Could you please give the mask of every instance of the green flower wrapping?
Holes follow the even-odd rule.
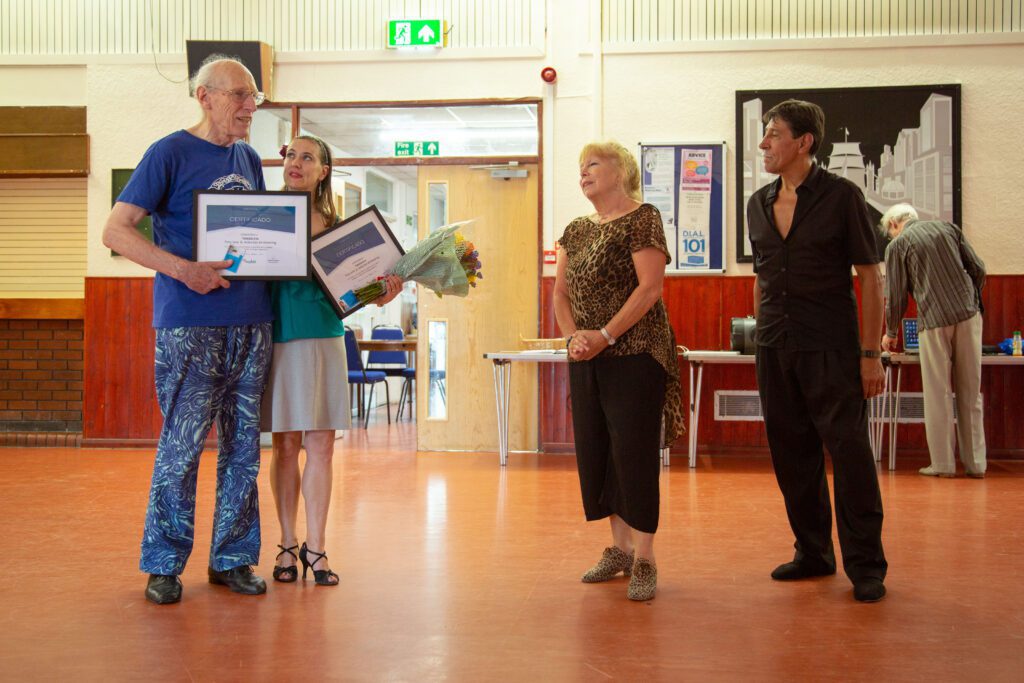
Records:
[[[476,287],[476,278],[483,277],[478,273],[480,263],[476,256],[472,257],[472,267],[463,263],[475,253],[473,245],[457,231],[473,221],[464,221],[439,228],[418,243],[399,259],[385,275],[396,275],[405,280],[412,280],[435,292],[439,297],[443,295],[466,296],[471,286]],[[360,303],[370,303],[385,292],[384,283],[378,280],[354,291]]]

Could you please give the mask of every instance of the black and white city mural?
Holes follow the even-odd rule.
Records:
[[[813,102],[821,106],[825,114],[825,137],[816,153],[817,162],[834,173],[846,177],[863,190],[873,221],[877,221],[888,207],[900,202],[912,204],[923,218],[935,218],[961,224],[960,85],[922,86],[736,91],[737,221],[737,262],[752,261],[745,215],[747,201],[756,190],[774,180],[776,176],[765,172],[758,146],[763,136],[762,114],[781,101],[792,98]],[[880,239],[879,248],[884,250],[884,241]]]

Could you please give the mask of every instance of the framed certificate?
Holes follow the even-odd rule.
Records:
[[[374,205],[370,206],[315,237],[312,241],[312,269],[313,275],[340,318],[344,318],[363,307],[356,297],[354,291],[373,282],[396,263],[405,252]]]
[[[232,260],[232,265],[220,272],[226,279],[249,280],[307,280],[311,278],[310,249],[311,218],[309,193],[285,191],[271,192],[246,192],[215,190],[194,191],[193,257],[197,261]]]

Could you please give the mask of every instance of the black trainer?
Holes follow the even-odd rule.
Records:
[[[150,574],[145,592],[145,596],[147,600],[156,604],[168,604],[180,602],[182,594],[182,584],[178,576],[174,575],[168,575]]]
[[[881,579],[871,577],[858,580],[854,582],[853,593],[855,600],[862,602],[876,602],[882,599],[886,594],[886,589]]]
[[[822,565],[813,565],[805,562],[791,561],[778,566],[771,574],[772,579],[780,581],[786,581],[797,580],[821,576],[833,575],[837,572],[835,568]]]
[[[260,577],[255,575],[249,565],[242,565],[231,569],[220,571],[208,568],[209,583],[228,586],[233,592],[250,595],[258,595],[266,592],[266,582]]]

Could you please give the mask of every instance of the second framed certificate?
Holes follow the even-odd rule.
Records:
[[[310,254],[310,195],[306,192],[249,192],[207,190],[194,192],[193,254],[196,261],[232,261],[232,265],[220,272],[226,279],[279,280],[309,280],[311,275]]]
[[[371,206],[315,237],[312,242],[312,265],[313,275],[340,318],[346,317],[363,307],[353,292],[373,282],[388,271],[405,252],[375,206]]]

